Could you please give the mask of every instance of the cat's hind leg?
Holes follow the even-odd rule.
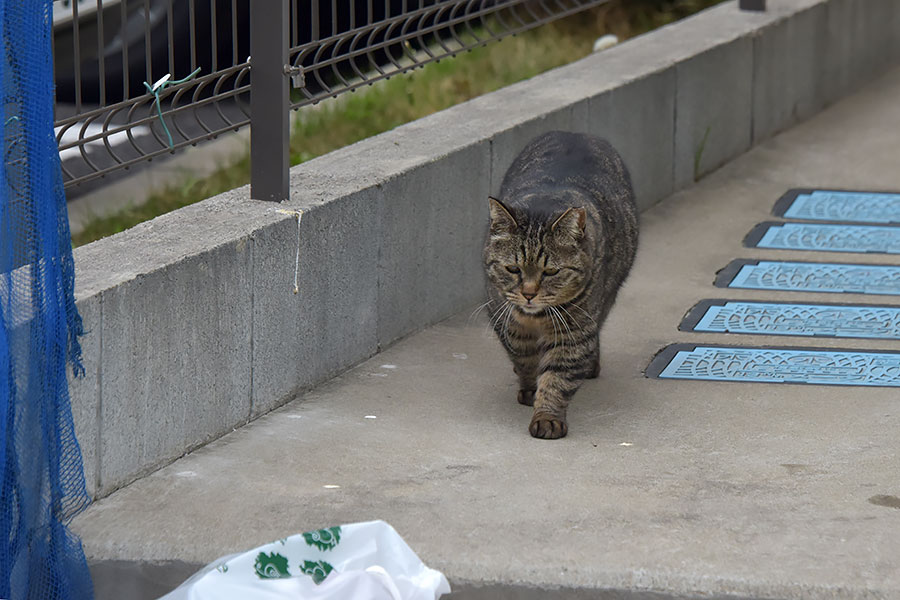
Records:
[[[518,403],[526,406],[533,407],[534,403],[534,397],[535,389],[522,389],[520,388],[517,394],[517,399]]]
[[[533,406],[535,392],[537,388],[537,379],[540,354],[537,332],[514,321],[505,326],[505,330],[498,330],[501,341],[509,356],[519,380],[519,390],[517,394],[517,401],[521,404],[528,406]]]
[[[538,356],[535,349],[535,354],[527,356],[511,356],[514,366],[514,370],[518,376],[519,380],[519,390],[517,396],[517,401],[526,406],[534,406],[534,397],[537,386],[537,378]]]
[[[599,348],[599,336],[588,358],[589,364],[588,370],[585,376],[586,379],[595,379],[599,377],[601,370],[601,366]]]

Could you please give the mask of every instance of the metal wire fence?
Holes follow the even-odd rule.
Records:
[[[255,198],[280,200],[287,197],[289,111],[535,27],[604,3],[608,0],[57,0],[54,4],[54,45],[56,92],[56,133],[67,189],[251,124],[252,193]]]

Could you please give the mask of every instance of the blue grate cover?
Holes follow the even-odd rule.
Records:
[[[900,266],[828,263],[769,261],[739,259],[733,261],[718,273],[715,283],[718,287],[791,291],[863,293],[863,294],[900,295]]]
[[[859,222],[888,224],[895,223],[900,224],[900,193],[796,189],[785,194],[775,205],[774,214],[794,219]]]
[[[883,387],[900,387],[900,353],[792,348],[770,348],[703,346],[687,344],[674,344],[665,348],[652,361],[646,372],[647,376],[663,379],[680,379],[776,383],[792,383]]]
[[[752,247],[779,249],[843,252],[900,254],[900,227],[806,223],[783,223],[765,222],[756,226],[745,238],[745,245]]]
[[[706,300],[697,304],[686,316],[679,328],[688,331],[797,336],[816,336],[858,338],[900,339],[900,307],[863,305],[774,303],[718,300]]]

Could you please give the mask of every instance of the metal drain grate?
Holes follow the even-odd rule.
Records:
[[[792,348],[769,348],[706,346],[687,344],[673,344],[663,349],[653,360],[646,370],[646,376],[655,378],[724,381],[890,387],[900,387],[900,353]]]
[[[795,219],[876,223],[890,224],[895,223],[900,224],[900,193],[847,191],[833,190],[792,189],[776,202],[773,212],[776,216]]]
[[[720,287],[788,291],[835,292],[888,295],[900,295],[900,266],[772,261],[738,259],[731,262],[717,274],[715,285]]]
[[[684,331],[798,336],[894,339],[900,339],[900,307],[861,305],[827,304],[805,304],[714,300],[703,300],[691,309],[678,328]]]
[[[805,223],[787,223],[765,222],[758,225],[745,237],[744,244],[749,247],[796,250],[843,252],[900,254],[900,227]]]

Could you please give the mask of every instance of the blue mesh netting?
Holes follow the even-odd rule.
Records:
[[[0,464],[2,468],[0,495],[0,598],[45,600],[93,598],[92,584],[80,542],[66,527],[72,516],[88,504],[79,446],[75,438],[66,377],[67,359],[81,372],[78,341],[82,325],[74,303],[74,270],[61,172],[53,128],[53,74],[51,50],[52,0],[0,0],[0,38],[3,44],[0,74],[3,96],[4,169],[0,169],[0,435]]]

